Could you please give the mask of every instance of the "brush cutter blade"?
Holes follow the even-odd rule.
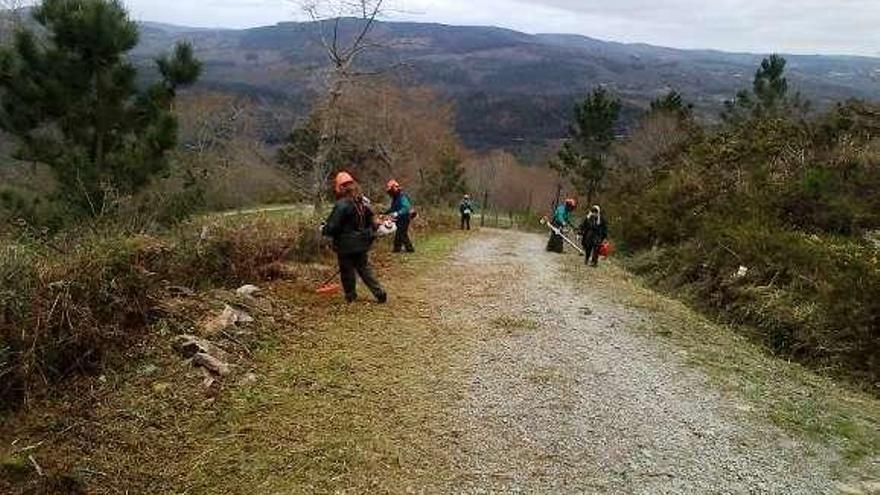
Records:
[[[315,290],[318,295],[334,295],[340,293],[342,288],[339,284],[326,284]]]

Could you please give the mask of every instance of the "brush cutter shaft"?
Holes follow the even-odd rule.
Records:
[[[340,271],[341,270],[337,269],[334,274],[327,278],[321,285],[321,287],[327,286],[329,284],[334,281],[334,279],[338,278],[340,275]]]
[[[582,255],[586,254],[584,250],[579,246],[562,233],[561,229],[555,226],[545,217],[540,222],[548,227],[555,234],[559,236],[568,244],[578,251]]]

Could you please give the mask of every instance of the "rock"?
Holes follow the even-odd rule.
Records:
[[[210,397],[216,397],[217,381],[213,377],[209,377],[204,379],[202,385],[206,390],[206,394]]]
[[[193,356],[193,364],[203,368],[211,372],[212,374],[220,376],[228,376],[230,372],[230,366],[213,356],[203,353],[198,353]]]
[[[182,286],[170,286],[166,288],[170,294],[175,296],[182,297],[192,297],[195,295],[195,291],[190,288]]]
[[[232,309],[235,315],[235,324],[242,323],[252,323],[256,320],[253,317],[243,311],[235,309]]]
[[[204,326],[204,335],[213,336],[218,334],[236,323],[235,316],[230,307],[226,305],[226,309],[217,317],[207,322]]]
[[[169,383],[161,382],[157,382],[152,385],[152,390],[156,393],[163,393],[169,390],[170,390],[171,386]]]
[[[152,364],[146,364],[136,372],[141,376],[149,376],[154,374],[160,370],[156,365]]]
[[[256,384],[258,380],[258,376],[254,373],[250,372],[252,373],[247,373],[242,380],[242,383],[246,385],[251,385]]]
[[[232,326],[242,323],[253,323],[255,319],[245,312],[226,305],[222,313],[217,317],[207,322],[204,327],[204,335],[213,336]]]
[[[744,266],[740,266],[737,271],[734,275],[733,279],[741,279],[747,276],[749,272],[748,268]]]
[[[840,495],[866,495],[864,491],[857,487],[851,485],[841,484],[837,484],[837,490]]]
[[[236,290],[236,294],[243,297],[254,297],[260,293],[261,289],[254,285],[245,285]]]
[[[865,493],[869,495],[880,495],[880,481],[874,481],[870,482],[865,482],[862,484],[862,488]]]
[[[175,338],[173,342],[173,346],[176,352],[184,358],[189,359],[200,353],[216,356],[222,359],[226,359],[226,353],[221,349],[209,341],[192,335],[180,335]]]

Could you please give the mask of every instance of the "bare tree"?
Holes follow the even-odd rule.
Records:
[[[347,88],[354,83],[359,74],[354,70],[354,65],[359,56],[377,45],[370,40],[370,35],[382,10],[384,0],[306,0],[301,2],[301,6],[312,21],[319,34],[321,44],[332,65],[326,77],[327,94],[317,111],[321,118],[321,134],[318,150],[313,159],[314,164],[311,183],[313,201],[318,206],[322,201],[325,185],[333,171],[328,159],[337,143],[342,121],[340,109],[340,103]],[[359,22],[351,22],[351,18],[355,18]]]
[[[21,13],[26,4],[25,0],[0,0],[0,27],[0,43],[5,44],[10,43],[16,30],[20,27],[22,22]]]
[[[392,176],[413,188],[423,172],[429,174],[439,167],[451,149],[461,148],[454,126],[455,118],[454,108],[428,87],[400,87],[391,82],[376,78],[369,78],[347,88],[337,103],[334,116],[340,120],[327,160],[328,166],[340,164],[340,160],[347,160],[346,167],[363,181],[378,182]],[[316,110],[309,119],[295,129],[279,152],[278,160],[295,178],[298,183],[312,185],[311,179],[315,166],[314,160],[320,146],[321,123],[327,120]],[[380,193],[378,189],[367,188],[368,193]]]
[[[25,5],[25,0],[0,0],[0,9],[9,11],[14,14],[19,14],[21,10]]]

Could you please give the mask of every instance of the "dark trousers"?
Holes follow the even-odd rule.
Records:
[[[557,253],[564,253],[564,241],[562,236],[552,233],[548,242],[547,251]]]
[[[368,256],[368,252],[352,254],[338,254],[338,261],[342,283],[347,301],[353,301],[357,298],[356,283],[357,274],[376,298],[380,299],[386,294],[376,277],[372,267],[369,262]]]
[[[585,261],[588,265],[597,266],[599,259],[599,250],[602,243],[598,241],[592,241],[588,240],[583,243],[583,247],[586,254]]]
[[[471,215],[467,214],[462,214],[461,219],[461,229],[464,230],[471,230]]]
[[[397,219],[397,231],[395,235],[393,252],[398,253],[404,249],[408,252],[413,253],[415,250],[409,236],[409,229],[411,221],[410,217],[402,217]]]

